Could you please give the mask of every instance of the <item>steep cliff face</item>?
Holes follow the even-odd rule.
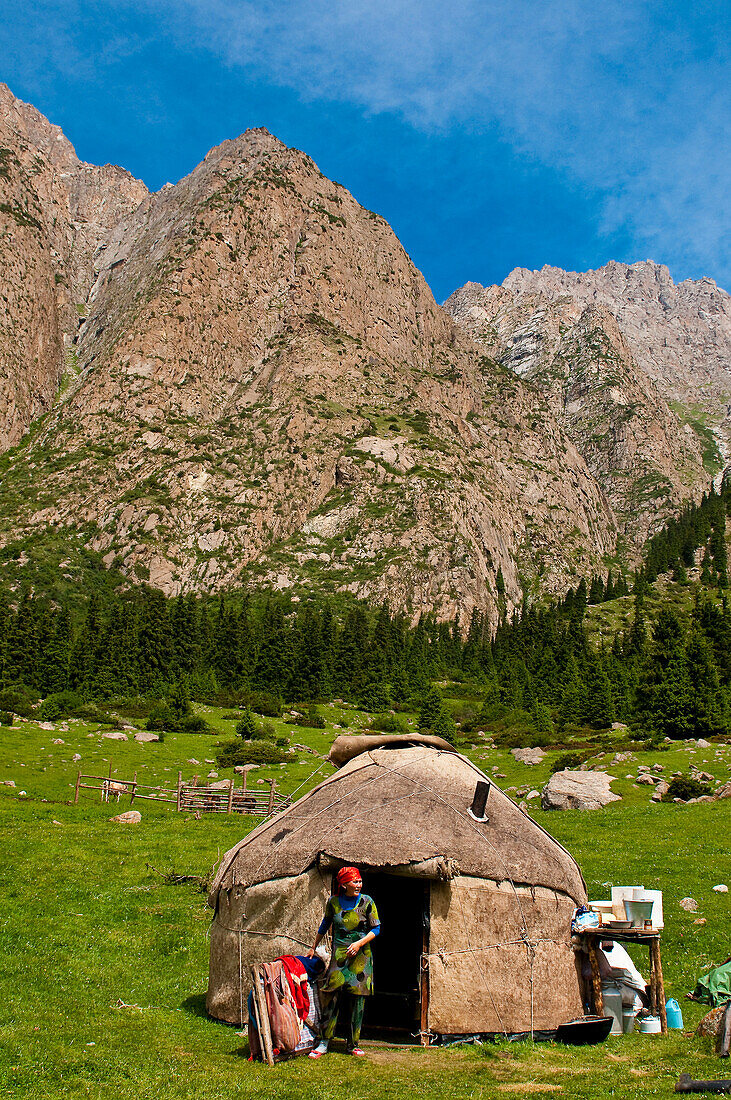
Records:
[[[706,480],[695,435],[684,433],[634,356],[619,325],[604,306],[536,292],[468,286],[449,303],[457,322],[440,308],[387,224],[320,173],[311,160],[259,129],[216,147],[187,178],[152,195],[120,169],[81,165],[61,133],[32,110],[5,95],[5,139],[10,150],[11,228],[0,283],[17,307],[8,311],[2,379],[17,411],[5,438],[12,443],[41,411],[52,409],[6,463],[0,489],[0,544],[14,561],[42,546],[52,547],[61,570],[73,569],[74,547],[90,546],[123,572],[174,593],[253,582],[312,591],[344,590],[417,613],[433,609],[444,617],[482,607],[493,621],[528,590],[557,591],[579,575],[614,561],[619,535],[640,536]],[[61,395],[57,392],[64,346],[75,366]]]
[[[280,586],[306,582],[447,615],[479,605],[498,615],[497,571],[502,567],[509,602],[539,576],[550,587],[614,549],[615,522],[602,493],[540,396],[458,336],[385,222],[324,177],[306,155],[287,148],[262,130],[216,148],[188,178],[146,199],[109,237],[78,344],[80,374],[3,485],[6,540],[49,526],[55,530],[82,523],[107,561],[170,591],[221,587],[252,577]],[[31,475],[43,466],[42,484]]]
[[[0,451],[17,443],[35,419],[50,408],[65,370],[73,367],[75,334],[94,275],[93,255],[113,225],[147,195],[146,187],[123,170],[108,165],[102,168],[80,163],[69,141],[34,108],[16,99],[5,85],[0,85],[0,299]]]
[[[666,269],[645,263],[628,268],[613,263],[601,271],[578,275],[545,268],[540,272],[514,271],[501,287],[484,287],[468,283],[444,304],[460,328],[511,371],[539,387],[605,492],[627,537],[638,544],[703,481],[702,462],[710,474],[720,468],[721,456],[705,418],[713,424],[723,447],[725,404],[731,397],[731,343],[726,351],[727,294],[714,287],[715,320],[705,325],[702,308],[688,305],[695,297],[688,283],[674,288]],[[674,321],[664,336],[661,298]],[[705,281],[695,285],[702,300],[706,293]],[[682,341],[682,361],[675,351]]]

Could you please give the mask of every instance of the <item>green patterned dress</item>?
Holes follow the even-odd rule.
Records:
[[[350,994],[366,996],[373,993],[373,965],[371,943],[366,944],[353,958],[348,959],[347,950],[350,945],[378,927],[380,923],[375,903],[370,896],[362,893],[353,909],[343,909],[339,897],[331,896],[327,902],[323,924],[332,928],[332,953],[331,960],[322,985],[322,991],[331,993],[346,987]]]

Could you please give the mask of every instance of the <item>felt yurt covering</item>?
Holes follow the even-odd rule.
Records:
[[[572,911],[588,898],[581,872],[568,852],[492,783],[483,822],[470,814],[477,782],[489,780],[474,764],[435,738],[431,744],[407,744],[404,739],[339,737],[330,758],[347,762],[334,774],[280,814],[257,827],[223,857],[208,900],[215,913],[210,936],[210,973],[206,1008],[213,1017],[240,1025],[245,1019],[251,967],[282,954],[303,954],[312,943],[332,886],[332,871],[345,864],[391,876],[409,876],[424,880],[427,912],[417,932],[404,928],[399,934],[419,937],[421,1004],[421,1029],[437,1035],[547,1031],[582,1012],[570,927]],[[378,940],[374,946],[376,990],[378,988]]]

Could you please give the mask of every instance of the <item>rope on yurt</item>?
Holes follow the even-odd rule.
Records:
[[[245,1025],[245,1021],[243,1003],[243,985],[242,962],[242,934],[239,929],[238,940],[239,977],[240,1020],[242,1029]]]

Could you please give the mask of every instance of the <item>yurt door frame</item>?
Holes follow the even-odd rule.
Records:
[[[396,1031],[419,1035],[423,1045],[428,1042],[429,981],[428,962],[430,918],[430,881],[424,879],[392,875],[374,869],[370,871],[363,868],[364,891],[373,897],[381,919],[382,931],[374,945],[374,977],[375,993],[372,1006],[367,1006],[365,1026],[376,1031]]]

